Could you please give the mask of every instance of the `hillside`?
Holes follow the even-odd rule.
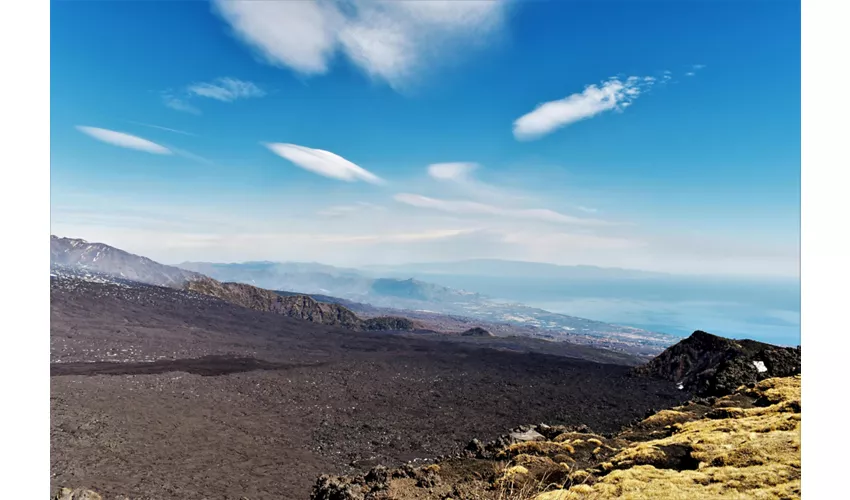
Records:
[[[270,312],[326,325],[337,325],[349,328],[359,328],[361,321],[356,315],[344,307],[334,304],[320,303],[309,297],[301,295],[283,297],[271,291],[249,285],[234,283],[221,283],[208,277],[185,284],[186,289],[218,298],[237,305],[262,312]]]
[[[799,499],[801,495],[801,380],[799,376],[766,379],[751,387],[743,386],[725,397],[694,401],[656,413],[614,435],[592,432],[588,429],[541,425],[520,428],[484,446],[474,440],[465,452],[421,467],[405,466],[397,469],[375,468],[364,474],[346,477],[321,476],[314,487],[311,500],[443,500],[447,498],[493,500],[596,500],[625,498],[634,500],[667,499]]]
[[[77,268],[149,284],[173,287],[180,287],[188,281],[202,277],[202,275],[176,267],[160,264],[148,258],[133,254],[102,243],[91,243],[81,239],[63,238],[51,235],[51,265]]]
[[[474,435],[483,440],[495,439],[504,429],[527,422],[546,422],[568,425],[592,424],[610,433],[650,410],[678,404],[688,397],[668,382],[630,377],[629,367],[615,362],[624,355],[570,344],[501,337],[472,337],[351,330],[253,310],[207,295],[185,290],[132,283],[119,284],[59,276],[51,279],[50,391],[51,487],[89,488],[108,499],[200,500],[206,498],[307,499],[316,477],[323,473],[349,474],[383,464],[394,468],[414,459],[444,455],[459,449]],[[591,356],[605,357],[604,364],[585,360]]]
[[[681,390],[711,388],[712,397],[691,399],[687,404],[657,411],[613,434],[594,426],[526,425],[485,444],[474,438],[464,450],[417,467],[410,464],[392,470],[380,466],[362,474],[343,476],[321,475],[314,486],[311,500],[443,500],[447,498],[491,500],[596,500],[622,498],[637,500],[662,499],[800,499],[801,399],[799,351],[746,340],[736,341],[698,331],[642,367],[631,371],[637,379],[658,378],[660,374],[676,374],[668,380],[689,381]],[[753,355],[765,360],[770,367],[766,372],[751,362]],[[721,379],[724,383],[702,383]]]
[[[701,395],[724,395],[742,385],[752,384],[770,377],[781,377],[799,374],[801,369],[801,355],[800,348],[779,347],[751,340],[733,340],[717,336],[701,331],[696,331],[689,337],[667,349],[647,364],[634,369],[637,374],[651,376],[671,381],[685,389]]]
[[[86,487],[112,498],[131,493],[131,498],[190,499],[217,496],[249,499],[310,497],[314,500],[493,500],[710,499],[800,499],[800,375],[769,378],[706,398],[696,397],[667,381],[625,367],[371,333],[349,334],[343,330],[250,310],[204,295],[158,287],[137,288],[85,281],[73,287],[59,280],[52,292],[52,347],[62,361],[51,364],[51,433],[52,487]],[[696,359],[703,359],[726,340],[696,331],[696,341],[682,341]],[[168,435],[168,445],[151,444],[150,435]],[[703,367],[710,372],[725,362],[714,357],[716,364]],[[226,436],[226,446],[221,439],[196,439],[200,436]],[[650,367],[673,358],[659,356]]]
[[[272,291],[241,283],[221,283],[210,278],[202,278],[185,283],[186,289],[221,299],[240,306],[259,311],[279,314],[289,317],[330,326],[338,326],[358,330],[386,330],[411,331],[417,328],[416,324],[406,318],[392,317],[379,317],[363,320],[348,309],[337,304],[319,302],[307,295],[294,295],[282,296]]]
[[[121,250],[102,243],[90,243],[80,239],[60,238],[51,235],[51,260],[52,274],[86,279],[91,281],[121,283],[136,282],[149,285],[179,288],[218,298],[237,305],[262,312],[269,312],[324,325],[337,326],[358,330],[388,330],[411,331],[420,327],[412,321],[399,317],[375,317],[364,320],[345,307],[334,303],[322,303],[302,294],[294,294],[284,297],[272,291],[245,284],[235,283],[222,283],[201,274],[158,263],[150,259]]]

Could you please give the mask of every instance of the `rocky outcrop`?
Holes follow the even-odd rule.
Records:
[[[407,318],[390,316],[382,316],[367,319],[363,321],[362,326],[363,330],[376,331],[412,331],[417,329],[417,325],[411,320]]]
[[[281,295],[272,291],[241,283],[223,283],[207,277],[186,282],[185,289],[217,298],[250,309],[278,314],[298,319],[330,326],[338,326],[355,330],[370,331],[413,331],[417,326],[409,319],[397,317],[379,317],[363,320],[348,309],[338,304],[319,302],[306,295]]]
[[[495,336],[491,332],[485,329],[479,327],[475,327],[465,331],[461,333],[461,336],[474,337],[490,337]]]
[[[734,340],[717,336],[701,331],[695,331],[692,335],[667,349],[648,363],[634,369],[635,374],[665,379],[678,384],[680,388],[704,396],[716,396],[730,394],[740,386],[752,384],[771,377],[781,377],[795,375],[801,373],[801,355],[800,348],[781,347],[750,340]]]

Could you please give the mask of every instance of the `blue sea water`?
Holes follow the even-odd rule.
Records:
[[[732,338],[748,338],[776,344],[793,346],[800,345],[800,286],[797,280],[689,277],[571,280],[561,279],[441,275],[422,277],[443,285],[475,291],[497,299],[519,302],[554,312],[646,329],[685,337],[697,329]]]

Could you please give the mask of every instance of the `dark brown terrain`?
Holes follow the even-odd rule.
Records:
[[[492,337],[455,337],[387,332],[359,332],[251,310],[189,291],[141,285],[96,283],[74,279],[51,279],[51,486],[90,487],[109,499],[124,495],[133,499],[268,498],[307,499],[318,475],[350,473],[380,464],[392,465],[458,451],[474,437],[487,441],[518,425],[539,422],[554,424],[587,424],[600,433],[614,432],[655,408],[671,407],[689,396],[669,382],[635,378],[628,372],[635,359],[624,354],[561,343]],[[588,357],[610,363],[587,362]]]
[[[801,347],[793,348],[776,346],[748,339],[736,340],[721,337],[702,331],[695,331],[691,336],[670,347],[646,364],[635,368],[635,373],[668,380],[681,385],[684,389],[703,396],[720,396],[728,394],[743,385],[749,385],[768,378],[793,376],[801,373]]]

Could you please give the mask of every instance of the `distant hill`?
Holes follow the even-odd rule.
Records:
[[[187,262],[179,264],[180,268],[203,274],[224,282],[241,282],[268,289],[281,290],[294,290],[302,293],[355,296],[364,296],[371,285],[372,280],[353,270],[313,263],[280,263],[263,261],[261,262],[229,263]]]
[[[494,335],[485,329],[479,327],[475,327],[465,331],[461,333],[461,336],[472,337],[490,337]]]
[[[51,234],[51,264],[61,266],[83,269],[136,281],[160,286],[181,287],[188,281],[202,277],[201,274],[176,267],[160,264],[148,258],[133,254],[102,243],[91,243],[81,239],[58,237]]]
[[[367,266],[362,269],[370,274],[386,276],[449,275],[531,278],[573,279],[619,279],[668,277],[670,274],[640,270],[580,265],[567,266],[545,263],[492,259],[472,259],[460,261]]]

